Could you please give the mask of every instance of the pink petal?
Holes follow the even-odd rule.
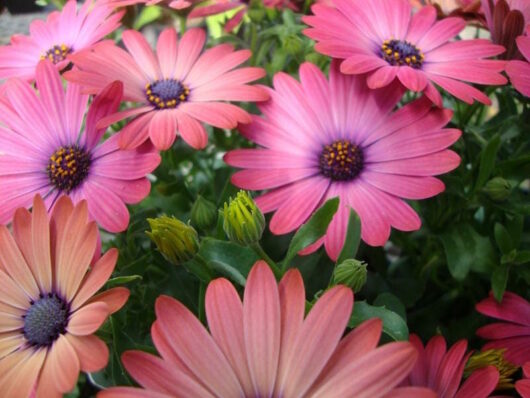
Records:
[[[420,92],[424,90],[427,84],[427,78],[423,72],[412,68],[408,66],[399,67],[398,77],[402,84],[406,87],[412,91]]]
[[[388,65],[383,59],[375,55],[359,54],[355,54],[341,63],[340,68],[341,72],[347,74],[363,74]]]
[[[122,33],[122,39],[125,46],[144,73],[150,81],[155,81],[160,79],[162,75],[158,62],[150,46],[142,34],[134,30],[128,30]]]
[[[511,82],[515,88],[525,96],[530,97],[530,63],[521,61],[511,61],[507,63],[506,70]]]
[[[67,327],[68,332],[78,336],[85,336],[94,333],[99,328],[109,315],[109,309],[105,303],[101,302],[97,302],[95,303],[87,304],[72,314]]]
[[[177,123],[177,117],[173,110],[162,110],[156,112],[149,125],[149,137],[154,146],[158,150],[166,150],[170,148],[176,139]]]
[[[149,390],[145,390],[137,388],[129,387],[112,387],[112,388],[101,391],[98,394],[98,398],[172,398],[172,395],[165,394],[159,393]],[[189,397],[192,398],[200,398],[198,397]],[[207,398],[207,396],[204,397]]]
[[[453,79],[438,75],[429,74],[428,76],[430,80],[437,84],[444,89],[449,93],[459,99],[467,103],[471,104],[475,100],[476,100],[486,105],[491,105],[491,101],[488,96],[470,85],[461,82]],[[427,86],[432,88],[432,90],[437,91],[431,86]],[[427,89],[424,93],[428,94]]]
[[[204,149],[208,142],[208,135],[203,125],[198,121],[194,118],[189,116],[183,112],[179,112],[177,118],[178,116],[178,132],[184,141],[192,147],[196,149]]]
[[[454,397],[457,398],[487,398],[495,389],[499,380],[499,373],[494,366],[490,366],[474,371],[471,375],[463,384]]]
[[[194,29],[187,30],[180,40],[178,48],[178,54],[185,55],[183,56],[177,57],[177,61],[174,72],[174,77],[182,81],[184,80],[199,56],[204,46],[206,35],[203,29],[192,28]]]
[[[509,321],[526,326],[530,326],[530,303],[522,297],[510,292],[506,292],[504,295],[501,303],[497,302],[491,293],[489,297],[476,304],[476,310],[484,315],[498,319]]]
[[[362,174],[362,179],[377,188],[396,196],[408,199],[425,199],[437,195],[445,190],[445,185],[439,179],[432,177],[422,177],[404,176],[364,171]]]
[[[405,40],[411,43],[417,43],[423,37],[436,21],[436,8],[429,6],[424,6],[421,10],[414,14],[411,21],[409,26],[407,35]]]
[[[149,125],[152,119],[155,115],[155,112],[150,112],[136,118],[124,127],[121,131],[119,135],[119,139],[118,143],[121,149],[133,149],[139,146],[146,141],[149,137]]]
[[[436,153],[413,158],[396,160],[385,162],[376,162],[365,166],[367,170],[383,173],[416,176],[427,176],[443,174],[453,170],[459,166],[461,159],[456,153],[450,150],[444,150]]]
[[[441,46],[432,51],[430,51],[426,57],[426,62],[430,63],[458,61],[465,60],[475,60],[479,58],[484,58],[498,55],[504,52],[505,48],[502,46],[491,43],[491,41],[486,39],[472,39],[470,40],[463,40],[451,42]]]
[[[464,358],[467,348],[467,341],[461,340],[453,345],[448,351],[440,364],[440,366],[436,376],[435,385],[435,390],[442,396],[454,396],[460,384],[462,377],[466,361]]]
[[[530,336],[530,326],[523,326],[515,324],[507,323],[493,323],[482,327],[477,330],[476,334],[482,338],[490,340],[501,339],[510,337],[523,336]]]
[[[430,339],[425,348],[424,355],[426,360],[425,361],[427,372],[427,386],[433,388],[435,387],[436,378],[446,353],[446,344],[445,340],[442,336],[438,335]]]
[[[350,207],[345,204],[345,200],[342,199],[338,209],[333,218],[326,232],[325,239],[325,248],[328,255],[333,261],[336,261],[340,254],[344,246],[349,219],[350,211]],[[346,198],[345,194],[342,198]]]
[[[105,291],[94,296],[86,302],[91,303],[101,302],[107,305],[109,314],[113,314],[123,307],[129,297],[130,293],[128,289],[123,287],[117,287]]]
[[[397,76],[398,72],[401,68],[395,67],[396,66],[387,65],[375,70],[367,79],[367,84],[371,89],[375,89],[385,87],[389,85],[395,78]]]
[[[435,23],[429,31],[417,42],[416,46],[422,50],[425,53],[438,47],[457,35],[459,32],[465,28],[466,24],[464,19],[453,17],[449,17]]]
[[[433,390],[421,387],[400,387],[390,391],[390,392],[386,394],[383,398],[438,398],[438,394],[435,392]]]
[[[196,102],[198,103],[184,103],[179,106],[179,110],[194,118],[218,128],[231,129],[237,127],[237,123],[250,123],[251,119],[249,114],[241,108],[228,103],[214,102],[202,103]]]
[[[109,356],[109,351],[106,344],[99,338],[93,335],[83,336],[76,336],[71,334],[67,334],[66,337],[69,342],[74,349],[79,359],[80,365],[80,369],[85,372],[95,372],[104,368],[107,364]]]
[[[76,353],[72,346],[64,335],[60,335],[48,353],[40,378],[39,383],[40,383],[42,379],[48,379],[48,382],[53,382],[56,388],[59,392],[64,393],[71,391],[74,387],[79,375],[80,367],[80,363]],[[68,366],[64,366],[64,364],[68,364]]]
[[[251,190],[261,190],[274,188],[299,181],[319,173],[317,168],[308,168],[306,169],[277,169],[263,170],[253,169],[243,170],[236,173],[231,177],[231,182],[235,185]]]
[[[178,57],[177,44],[178,46],[176,30],[172,28],[166,28],[159,34],[157,45],[157,55],[163,78],[165,79],[169,79],[173,78],[174,70]]]

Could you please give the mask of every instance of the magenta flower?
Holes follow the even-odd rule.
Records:
[[[33,80],[38,62],[42,59],[48,59],[54,63],[59,71],[64,68],[71,62],[67,59],[68,55],[86,48],[99,41],[119,27],[123,12],[113,14],[113,8],[92,0],[87,0],[77,12],[77,1],[69,0],[61,12],[52,12],[45,22],[41,20],[35,20],[30,24],[30,36],[16,35],[12,37],[10,45],[0,47],[0,78],[18,77],[24,79]]]
[[[516,40],[517,45],[521,53],[526,59],[526,61],[521,61],[517,60],[509,61],[506,67],[506,71],[513,85],[519,92],[528,97],[530,97],[530,36],[519,36]]]
[[[417,335],[410,335],[410,341],[415,347],[419,355],[415,366],[403,385],[427,387],[435,391],[439,398],[487,398],[496,388],[499,378],[499,371],[493,366],[488,366],[475,371],[462,383],[464,370],[467,361],[471,353],[466,354],[467,346],[467,340],[460,340],[447,350],[445,339],[441,336],[436,336],[430,339],[425,348]]]
[[[492,294],[487,298],[476,304],[476,310],[482,314],[487,316],[505,321],[491,324],[484,326],[477,330],[477,335],[485,339],[490,340],[484,347],[484,349],[496,348],[497,349],[506,349],[505,354],[505,358],[512,363],[521,366],[530,361],[530,302],[519,296],[510,292],[506,292],[503,297],[502,302],[498,303],[495,299]]]
[[[168,296],[159,296],[155,308],[157,318],[151,329],[151,337],[161,357],[139,351],[127,351],[121,356],[126,369],[142,388],[122,387],[112,388],[98,393],[98,398],[152,397],[161,398],[179,397],[194,398],[234,397],[377,398],[389,393],[388,397],[405,397],[391,392],[410,371],[418,355],[409,342],[393,342],[377,348],[383,324],[378,318],[368,320],[342,338],[353,308],[353,293],[345,286],[336,286],[324,293],[305,317],[305,291],[302,276],[297,269],[289,270],[278,285],[272,272],[264,262],[255,263],[249,274],[242,302],[237,291],[229,281],[223,278],[212,281],[207,288],[205,303],[209,332],[183,304]],[[408,390],[407,398],[435,398],[435,395],[423,389]]]
[[[400,230],[409,231],[419,229],[421,222],[415,211],[401,199],[423,199],[437,195],[444,190],[444,184],[433,176],[448,172],[459,165],[460,157],[448,149],[462,134],[458,129],[443,129],[453,116],[450,110],[432,108],[430,101],[423,98],[403,107],[395,113],[391,111],[402,97],[403,89],[397,82],[384,89],[369,90],[362,77],[340,74],[338,62],[334,62],[331,67],[329,83],[317,67],[309,63],[302,64],[300,71],[301,84],[282,72],[273,77],[275,90],[270,89],[271,100],[258,106],[265,117],[254,116],[252,124],[240,128],[244,136],[263,147],[258,149],[237,149],[226,154],[225,161],[232,166],[247,169],[233,174],[232,181],[238,187],[251,190],[271,190],[255,200],[263,212],[276,211],[270,222],[270,230],[276,234],[284,234],[295,230],[310,217],[314,210],[329,198],[340,197],[340,206],[328,229],[326,236],[308,250],[313,252],[324,242],[328,255],[336,260],[344,242],[350,206],[361,218],[363,240],[371,245],[380,246],[388,240],[391,226]]]
[[[124,118],[136,116],[120,133],[118,141],[121,148],[135,148],[150,138],[156,148],[162,150],[168,149],[176,139],[177,131],[188,144],[197,149],[206,147],[208,136],[201,121],[220,128],[231,129],[242,123],[248,123],[252,120],[246,111],[224,101],[262,101],[268,99],[268,94],[263,88],[245,84],[263,77],[265,73],[263,69],[252,67],[234,69],[248,59],[251,54],[248,50],[234,51],[230,44],[222,44],[209,49],[201,55],[205,40],[205,32],[201,29],[188,30],[177,45],[177,34],[173,28],[163,30],[158,40],[156,58],[145,38],[138,32],[130,30],[123,32],[123,40],[128,52],[111,43],[102,43],[89,50],[70,56],[77,68],[66,73],[66,78],[82,85],[91,93],[97,92],[114,80],[122,80],[124,85],[124,99],[140,103],[139,107],[120,112],[100,122],[101,125],[108,125]]]
[[[0,100],[0,187],[0,223],[9,223],[17,207],[30,207],[35,194],[40,194],[45,200],[47,208],[51,208],[61,194],[67,194],[75,204],[86,198],[90,217],[103,228],[111,232],[124,231],[128,225],[129,214],[125,203],[138,203],[150,192],[150,184],[146,177],[160,163],[160,157],[149,144],[135,150],[119,150],[116,136],[101,142],[105,129],[96,128],[97,122],[103,117],[116,112],[122,97],[122,85],[118,82],[113,83],[94,99],[87,114],[84,130],[82,126],[89,96],[82,95],[80,86],[69,84],[65,93],[59,73],[50,61],[43,61],[37,66],[36,81],[39,92],[38,97],[31,85],[16,78],[8,79],[5,98]]]
[[[442,97],[434,85],[438,85],[452,95],[469,104],[476,100],[485,104],[491,104],[489,98],[483,93],[467,83],[494,85],[505,84],[507,80],[500,72],[504,71],[505,61],[489,60],[482,58],[498,55],[504,51],[504,47],[492,44],[489,40],[480,39],[449,42],[467,25],[463,19],[452,17],[436,22],[436,9],[431,6],[425,7],[411,17],[411,6],[408,0],[334,0],[335,8],[316,3],[312,8],[314,16],[307,16],[302,19],[312,27],[304,31],[306,35],[317,41],[316,50],[322,53],[342,60],[341,71],[347,74],[365,74],[368,86],[373,89],[386,86],[397,79],[407,88],[413,91],[422,92],[438,106],[442,107]]]

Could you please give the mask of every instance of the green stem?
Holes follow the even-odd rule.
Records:
[[[187,27],[187,16],[179,15],[179,23],[180,33],[181,37],[186,31]]]
[[[257,242],[249,246],[255,251],[255,253],[260,257],[269,265],[277,279],[280,279],[283,275],[284,273],[276,264],[266,253],[258,242]]]
[[[201,323],[206,324],[205,307],[205,305],[206,283],[205,283],[201,281],[200,284],[198,301],[199,299],[198,312],[198,316]]]

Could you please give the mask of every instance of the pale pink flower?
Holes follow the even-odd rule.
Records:
[[[46,21],[34,20],[30,26],[30,36],[16,35],[12,37],[9,45],[0,47],[0,79],[14,77],[30,80],[34,79],[37,64],[42,59],[48,59],[54,63],[58,70],[62,70],[69,64],[68,55],[89,47],[99,41],[119,27],[123,12],[115,13],[113,8],[92,0],[87,0],[77,12],[77,1],[69,0],[61,12],[56,11],[49,14]]]
[[[235,287],[225,278],[214,280],[207,288],[205,303],[209,332],[183,304],[168,296],[158,297],[155,308],[157,318],[151,329],[151,337],[161,357],[139,351],[127,351],[122,357],[125,368],[142,388],[120,387],[98,393],[99,398],[151,397],[162,398],[178,397],[197,398],[271,397],[330,398],[379,398],[392,390],[412,370],[417,354],[409,342],[396,342],[377,347],[381,335],[382,323],[379,319],[370,319],[342,338],[350,317],[353,305],[353,293],[343,285],[334,287],[324,293],[305,317],[305,291],[302,276],[297,269],[289,270],[278,285],[272,272],[264,262],[260,261],[254,265],[248,277],[242,302]],[[422,389],[409,391],[408,398],[435,398],[431,392]]]
[[[508,81],[501,73],[505,65],[504,61],[483,59],[504,52],[504,47],[493,44],[488,40],[482,39],[449,41],[466,27],[466,21],[460,18],[452,17],[436,22],[436,9],[430,5],[411,16],[411,6],[408,0],[334,0],[335,8],[316,3],[312,8],[314,16],[305,16],[302,20],[312,27],[303,32],[317,42],[315,49],[324,54],[341,60],[341,73],[363,75],[369,87],[373,89],[386,86],[395,80],[399,80],[409,91],[424,92],[437,106],[442,107],[442,97],[436,88],[435,84],[462,101],[471,103],[475,100],[491,105],[490,99],[483,93],[469,84],[501,85]]]
[[[329,82],[315,65],[306,62],[300,69],[300,83],[285,73],[278,73],[274,78],[274,90],[269,89],[271,100],[258,105],[264,117],[253,116],[253,123],[240,128],[241,134],[262,147],[255,149],[237,149],[226,153],[225,160],[231,166],[246,169],[233,174],[232,181],[236,186],[250,190],[270,190],[255,200],[263,212],[275,212],[270,222],[270,230],[275,234],[285,234],[298,229],[325,200],[338,196],[341,204],[324,237],[305,252],[315,251],[324,242],[328,254],[333,260],[337,258],[343,246],[351,207],[360,215],[362,227],[362,240],[373,246],[384,245],[390,234],[391,226],[405,232],[420,229],[421,221],[417,214],[403,199],[423,199],[437,195],[445,189],[444,183],[433,176],[445,173],[457,167],[461,158],[455,153],[446,149],[461,136],[460,130],[443,128],[452,118],[451,110],[433,108],[429,99],[423,98],[392,112],[404,93],[402,87],[396,82],[383,89],[372,90],[367,87],[363,77],[340,74],[338,61],[331,65]]]
[[[37,67],[36,75],[37,95],[32,85],[17,78],[7,80],[5,98],[0,99],[0,217],[0,223],[9,223],[16,209],[20,207],[30,207],[36,192],[43,197],[48,208],[52,207],[61,194],[67,194],[75,203],[87,199],[89,215],[108,231],[115,232],[126,230],[129,220],[129,213],[125,203],[138,203],[150,192],[150,183],[145,176],[157,167],[161,157],[149,144],[135,150],[121,150],[117,143],[117,135],[102,141],[105,130],[96,127],[97,122],[103,117],[116,112],[121,101],[122,85],[118,82],[111,84],[93,100],[86,117],[84,128],[82,127],[89,97],[81,93],[81,86],[69,83],[65,91],[59,73],[50,61],[41,61]]]
[[[121,148],[135,148],[149,139],[158,150],[170,149],[178,134],[192,147],[200,149],[207,145],[208,136],[202,122],[224,129],[233,129],[240,123],[250,123],[251,117],[245,110],[226,101],[262,101],[268,99],[267,92],[263,88],[246,84],[265,76],[263,68],[250,67],[236,68],[250,57],[251,52],[247,50],[235,51],[230,44],[222,44],[211,48],[202,53],[206,35],[203,29],[189,29],[178,42],[175,29],[166,28],[158,38],[156,57],[145,39],[139,32],[132,30],[125,31],[122,36],[126,51],[112,43],[102,43],[90,49],[70,56],[76,67],[65,74],[65,78],[82,85],[91,93],[96,93],[115,79],[124,83],[124,100],[137,102],[139,106],[116,114],[101,121],[99,125],[107,125],[128,117],[136,117],[120,133],[118,141]]]

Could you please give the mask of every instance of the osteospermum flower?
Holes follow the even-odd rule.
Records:
[[[88,270],[96,250],[98,234],[96,223],[88,221],[87,203],[83,201],[74,206],[69,198],[64,196],[59,199],[49,220],[42,198],[35,196],[32,215],[24,208],[17,209],[13,222],[13,236],[5,226],[0,226],[0,396],[23,398],[30,396],[45,398],[61,396],[74,388],[80,371],[93,372],[100,370],[107,364],[109,352],[105,343],[93,334],[109,315],[121,308],[129,296],[128,289],[119,287],[94,295],[106,282],[114,269],[118,254],[116,249],[110,250]]]
[[[231,398],[236,397],[345,397],[370,398],[381,397],[402,380],[413,366],[416,356],[414,348],[407,342],[392,343],[376,348],[380,337],[382,324],[379,319],[368,320],[341,340],[351,314],[353,299],[352,291],[343,286],[334,287],[322,295],[305,318],[305,294],[303,280],[299,271],[294,269],[288,271],[278,286],[271,269],[261,260],[255,264],[249,274],[242,303],[236,290],[228,280],[221,278],[211,282],[207,289],[205,303],[210,333],[183,304],[165,295],[157,299],[155,309],[157,318],[151,329],[151,337],[161,357],[138,351],[128,351],[121,357],[126,369],[143,389],[124,387],[112,388],[99,394],[98,398],[143,397]],[[429,397],[421,391],[408,397]]]
[[[477,311],[484,315],[505,321],[491,324],[482,327],[477,330],[477,335],[485,339],[492,340],[483,347],[486,349],[494,348],[499,349],[505,349],[505,356],[507,360],[517,365],[521,366],[530,361],[530,303],[522,297],[510,292],[506,292],[503,297],[502,302],[498,303],[495,299],[492,294],[487,298],[476,304]]]
[[[511,82],[516,89],[525,96],[530,97],[530,36],[519,36],[516,40],[519,50],[526,59],[525,61],[514,60],[509,62],[506,67],[506,72],[509,77]]]
[[[436,392],[439,398],[487,398],[496,388],[500,375],[494,366],[488,366],[475,371],[463,382],[463,375],[465,366],[470,354],[466,354],[467,346],[467,341],[460,340],[447,350],[445,339],[441,336],[432,337],[425,347],[417,335],[411,335],[410,340],[419,354],[417,361],[412,371],[403,384],[409,386],[418,386],[430,388]]]
[[[442,107],[442,97],[434,85],[438,85],[452,95],[470,104],[475,100],[487,104],[492,103],[486,95],[467,83],[474,83],[490,85],[506,84],[506,78],[500,73],[504,68],[505,62],[483,58],[501,54],[505,48],[484,39],[449,41],[465,28],[467,22],[460,18],[452,17],[436,22],[436,9],[431,6],[425,7],[411,17],[411,6],[408,0],[334,0],[335,8],[316,3],[312,8],[314,16],[307,16],[302,20],[312,27],[304,31],[306,35],[318,41],[315,48],[319,52],[342,60],[341,71],[347,74],[365,75],[368,86],[373,89],[387,86],[396,79],[411,91],[424,92],[437,106]]]
[[[61,12],[51,12],[46,21],[36,20],[30,24],[30,36],[17,35],[13,36],[9,45],[0,47],[0,79],[12,77],[18,77],[30,80],[34,79],[36,67],[41,59],[48,59],[55,64],[58,70],[62,70],[69,64],[68,55],[88,47],[99,41],[119,27],[123,12],[113,13],[114,9],[99,2],[87,0],[77,12],[77,4],[76,0],[69,0]]]
[[[150,138],[156,148],[162,150],[170,148],[176,137],[177,131],[188,144],[195,148],[204,148],[209,140],[201,121],[220,128],[232,129],[240,123],[250,123],[250,115],[242,109],[224,101],[260,101],[268,99],[266,91],[262,88],[245,84],[265,76],[264,69],[252,67],[233,69],[250,58],[251,52],[247,50],[234,51],[230,44],[217,45],[201,54],[205,41],[205,32],[201,29],[189,29],[177,43],[177,34],[173,28],[163,30],[158,40],[156,58],[144,37],[138,32],[131,30],[125,31],[122,37],[128,52],[113,44],[105,43],[70,57],[78,68],[66,73],[66,78],[83,85],[90,92],[95,93],[114,80],[123,80],[125,99],[139,103],[139,107],[121,112],[106,119],[106,125],[128,117],[137,117],[120,132],[118,141],[121,148],[135,148]]]
[[[0,199],[0,223],[9,223],[16,208],[30,206],[33,196],[38,192],[44,199],[49,209],[61,194],[67,194],[76,203],[83,199],[87,199],[90,216],[109,232],[117,232],[126,229],[129,219],[129,214],[125,203],[137,203],[150,192],[150,184],[145,176],[156,168],[161,158],[150,145],[128,151],[119,149],[116,136],[100,142],[106,130],[95,127],[102,117],[116,112],[121,99],[122,85],[118,82],[113,83],[95,98],[88,112],[83,130],[82,126],[89,96],[82,95],[80,86],[69,84],[65,93],[59,73],[50,61],[43,61],[37,66],[36,81],[39,92],[39,97],[31,85],[16,78],[10,79],[7,83],[5,99],[0,100]]]
[[[447,172],[457,167],[460,161],[458,155],[446,149],[458,139],[461,132],[455,129],[442,129],[452,117],[452,111],[433,108],[429,100],[421,99],[391,113],[403,94],[401,86],[396,82],[385,89],[368,90],[362,77],[341,74],[336,61],[331,66],[329,83],[317,67],[309,63],[302,64],[300,71],[301,83],[281,72],[274,77],[274,90],[270,89],[271,100],[258,106],[265,117],[253,117],[253,123],[240,129],[243,135],[263,147],[258,149],[239,149],[228,152],[224,160],[232,166],[246,169],[233,175],[232,182],[243,189],[271,191],[257,198],[256,202],[263,212],[276,211],[270,222],[270,230],[276,234],[285,234],[297,229],[325,201],[336,196],[340,197],[339,208],[328,229],[326,236],[308,250],[316,250],[323,242],[330,257],[336,260],[344,242],[350,209],[354,209],[360,217],[362,225],[362,239],[370,245],[381,246],[388,240],[391,225],[400,230],[409,231],[419,229],[421,222],[414,210],[401,199],[422,199],[436,195],[444,190],[444,184],[432,176]]]

